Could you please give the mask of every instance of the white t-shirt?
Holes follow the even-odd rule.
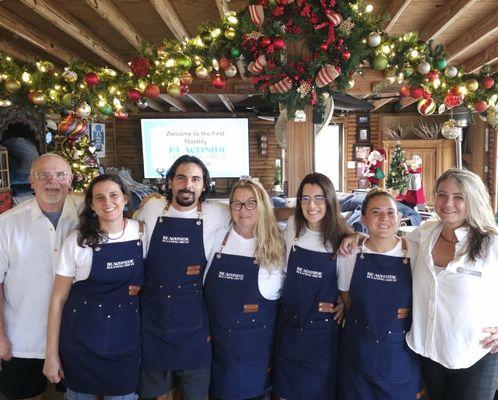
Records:
[[[473,365],[490,351],[480,346],[479,341],[490,334],[482,332],[483,328],[498,326],[498,237],[493,237],[486,259],[479,259],[473,263],[461,256],[450,262],[444,270],[436,274],[432,254],[432,250],[443,228],[441,221],[429,221],[406,237],[419,248],[416,260],[412,259],[413,271],[413,318],[412,327],[407,336],[407,343],[412,350],[441,364],[447,368],[456,369],[467,368]],[[468,228],[462,227],[455,231],[458,241],[454,252],[459,255],[466,246],[468,236]]]
[[[337,261],[338,269],[341,271],[338,283],[339,290],[344,291],[349,291],[351,281],[356,261],[357,256],[360,252],[359,247],[354,255],[344,256],[338,255]],[[363,253],[368,254],[379,254],[387,256],[400,257],[404,257],[401,240],[399,240],[395,247],[386,252],[380,253],[371,250],[367,245],[363,244]],[[416,251],[416,247],[407,240],[407,248],[408,258],[411,259],[411,255]]]
[[[55,266],[64,241],[76,228],[78,221],[78,212],[84,197],[72,194],[67,196],[56,229],[39,207],[35,198],[27,201],[2,214],[0,218],[0,280],[3,284],[4,298],[3,311],[6,334],[11,342],[13,357],[45,359],[45,354],[48,307],[52,290]]]
[[[294,217],[293,215],[288,219],[286,228],[284,232],[284,239],[286,246],[286,251],[287,259],[288,261],[293,244],[304,249],[319,252],[331,253],[333,250],[332,245],[326,247],[323,242],[323,237],[321,233],[305,227],[304,233],[300,236],[297,242],[295,242],[296,228]],[[341,278],[341,271],[337,268],[338,282]],[[284,272],[287,272],[287,265],[285,265]]]
[[[260,265],[258,275],[258,287],[260,292],[263,297],[269,300],[275,300],[280,298],[283,281],[283,265],[270,270]],[[226,244],[221,253],[248,257],[254,257],[256,246],[256,238],[247,239],[242,237],[232,228]],[[220,231],[217,236],[216,241],[216,246],[214,252],[211,256],[204,277],[205,278],[215,255],[219,250],[224,239],[226,232]]]
[[[209,260],[214,250],[217,232],[221,231],[226,232],[229,226],[230,218],[229,208],[219,203],[206,201],[202,205],[203,235],[204,248],[207,261]],[[157,198],[150,198],[135,214],[134,218],[145,223],[147,227],[147,241],[149,244],[158,218],[163,214],[166,203],[165,197]],[[178,218],[198,219],[197,207],[187,211],[180,211],[176,209],[171,205],[164,215],[168,217]]]
[[[93,255],[93,251],[91,247],[80,247],[77,243],[78,231],[74,231],[65,242],[63,246],[60,258],[55,270],[56,274],[67,277],[74,277],[74,282],[85,280],[87,279],[91,271]],[[109,239],[107,243],[119,243],[134,240],[138,240],[140,236],[139,231],[139,222],[128,218],[124,233],[123,231],[109,235]],[[147,246],[146,238],[147,238],[146,230],[144,225],[144,233],[142,239],[144,257],[146,256]]]

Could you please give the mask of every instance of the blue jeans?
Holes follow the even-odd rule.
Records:
[[[98,396],[96,395],[77,392],[67,389],[66,394],[65,392],[64,400],[97,400]],[[136,400],[136,393],[131,393],[126,395],[112,396],[101,396],[105,400]]]

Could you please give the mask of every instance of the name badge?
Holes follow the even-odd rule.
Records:
[[[199,275],[200,273],[200,265],[190,265],[192,266],[188,266],[186,271],[186,275]]]
[[[246,313],[255,313],[259,311],[259,305],[257,304],[244,304],[243,307],[243,312]]]
[[[408,317],[410,313],[410,308],[399,308],[397,311],[397,319],[403,319]]]
[[[318,311],[324,313],[331,313],[333,312],[334,304],[332,303],[323,302],[319,302],[318,305]]]

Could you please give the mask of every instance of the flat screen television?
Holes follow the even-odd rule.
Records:
[[[209,118],[195,119],[180,118],[176,119],[141,119],[142,146],[143,152],[144,178],[159,178],[168,171],[173,162],[180,156],[186,154],[198,157],[205,163],[212,177],[224,178],[237,177],[244,175],[249,175],[249,156],[248,119],[242,118]]]

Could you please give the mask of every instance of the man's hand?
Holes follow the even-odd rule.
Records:
[[[0,335],[0,359],[5,361],[9,361],[12,357],[12,352],[11,343],[7,336],[5,335]]]

